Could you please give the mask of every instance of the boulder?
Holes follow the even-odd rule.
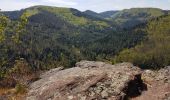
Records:
[[[137,67],[136,67],[129,63],[124,63],[113,65],[106,63],[102,62],[88,61],[82,61],[77,63],[75,67],[63,70],[55,69],[42,75],[41,74],[41,79],[35,82],[30,85],[28,93],[26,97],[27,100],[91,100],[95,99],[100,100],[104,99],[111,100],[117,100],[135,96],[140,95],[144,85],[142,80],[141,79],[141,75],[142,71]]]

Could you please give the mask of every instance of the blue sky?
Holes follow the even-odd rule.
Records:
[[[83,11],[89,9],[87,10],[92,10],[98,12],[100,12],[110,10],[117,10],[140,7],[150,7],[159,8],[167,10],[168,8],[170,11],[170,0],[1,0],[0,3],[0,9],[4,11],[19,10],[28,7],[38,5],[46,5],[51,6],[75,8],[80,10]]]

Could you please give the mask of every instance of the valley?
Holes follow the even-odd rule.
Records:
[[[159,70],[170,65],[170,15],[170,11],[156,8],[134,8],[121,10],[109,11],[99,13],[89,10],[83,12],[73,8],[69,8],[46,6],[34,6],[17,11],[1,11],[0,14],[0,87],[7,87],[3,91],[9,88],[19,88],[18,91],[25,92],[23,88],[27,88],[32,83],[40,79],[41,74],[51,69],[57,68],[62,66],[65,69],[74,67],[77,62],[84,60],[106,62],[110,64],[116,64],[118,63],[129,62],[143,70],[145,69],[154,70]]]

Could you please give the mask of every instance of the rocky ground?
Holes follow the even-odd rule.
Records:
[[[23,93],[25,94],[16,94],[16,89],[10,88],[12,89],[5,88],[0,90],[0,100],[170,100],[170,66],[164,68],[156,71],[148,70],[142,70],[135,66],[130,63],[124,63],[113,65],[106,63],[102,62],[88,61],[82,61],[77,63],[75,67],[67,69],[60,67],[46,72],[40,75],[40,79],[30,84],[29,84],[28,88],[18,87],[19,91],[24,89],[28,90]]]
[[[136,67],[129,63],[124,63],[113,65],[102,62],[86,61],[82,61],[77,63],[75,67],[69,69],[61,70],[64,68],[57,68],[49,71],[41,75],[41,79],[37,81],[30,85],[28,94],[27,95],[26,99],[29,100],[126,100],[130,99],[135,100],[170,100],[170,67],[165,68],[158,71],[144,70],[144,71],[137,67]]]
[[[146,85],[147,83],[147,91],[142,92],[142,95],[141,95],[133,99],[136,100],[170,100],[170,66],[166,67],[166,68],[156,71],[147,70],[143,71],[142,75],[142,79],[145,83]]]

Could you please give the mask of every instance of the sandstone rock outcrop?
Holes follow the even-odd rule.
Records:
[[[170,67],[167,67],[158,71],[146,70],[142,70],[138,67],[134,66],[130,63],[124,63],[113,65],[106,63],[102,62],[88,61],[82,61],[77,63],[75,67],[63,70],[63,68],[62,67],[54,69],[51,70],[41,75],[41,79],[31,84],[28,93],[26,97],[26,100],[126,100],[130,98],[130,99],[135,100],[170,100]]]
[[[136,100],[170,100],[170,66],[169,66],[167,67],[166,67],[157,71],[148,70],[144,70],[142,74],[142,79],[145,83],[146,84],[148,89],[142,93],[143,94],[133,99]]]
[[[78,62],[74,68],[63,70],[54,69],[51,74],[48,71],[47,73],[43,75],[42,79],[31,84],[30,89],[28,93],[27,100],[91,100],[95,99],[100,100],[115,100],[127,98],[128,96],[139,95],[143,89],[143,84],[141,78],[140,80],[141,74],[141,70],[138,68],[129,63],[125,63],[114,65],[109,64],[101,62],[85,61],[80,61],[82,62]],[[133,85],[134,86],[129,86],[129,85]]]

